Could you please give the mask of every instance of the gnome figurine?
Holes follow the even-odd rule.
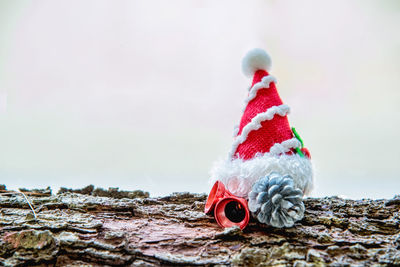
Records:
[[[310,154],[307,149],[303,147],[303,142],[295,129],[290,127],[287,117],[290,110],[289,106],[283,103],[277,91],[275,78],[269,74],[271,63],[270,57],[263,49],[255,49],[248,52],[242,62],[242,69],[244,74],[249,77],[254,77],[246,99],[240,124],[235,128],[234,141],[228,159],[217,162],[211,172],[211,178],[212,182],[218,181],[222,182],[232,195],[247,199],[250,212],[259,222],[276,227],[291,227],[297,221],[303,218],[305,208],[303,202],[303,196],[311,191],[313,184],[313,174]]]

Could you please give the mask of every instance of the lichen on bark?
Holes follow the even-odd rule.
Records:
[[[176,265],[189,266],[329,266],[374,265],[385,266],[400,265],[400,196],[387,200],[352,200],[335,197],[317,198],[309,198],[304,201],[306,209],[304,219],[289,228],[277,229],[251,221],[248,227],[243,231],[237,228],[221,229],[211,216],[205,215],[203,211],[206,194],[177,193],[165,197],[153,198],[140,191],[120,191],[114,187],[108,190],[97,189],[92,186],[79,190],[63,189],[57,194],[51,194],[50,189],[32,191],[24,190],[36,211],[36,220],[23,195],[18,192],[7,191],[4,185],[0,190],[0,263],[5,266],[40,266],[89,265],[93,266],[114,265],[143,266]]]

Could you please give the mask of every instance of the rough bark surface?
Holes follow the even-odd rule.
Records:
[[[189,266],[324,266],[369,265],[386,266],[400,265],[400,211],[400,196],[387,200],[351,200],[334,197],[305,199],[306,211],[304,219],[291,228],[279,229],[264,226],[252,221],[243,232],[237,228],[220,229],[212,217],[203,213],[205,195],[186,193],[177,193],[167,197],[151,198],[143,191],[121,192],[116,189],[102,190],[90,186],[81,190],[62,189],[56,196],[48,189],[32,191],[23,190],[35,209],[36,219],[22,193],[9,191],[0,185],[0,261],[3,266],[23,265],[28,266],[101,266],[105,265],[142,266],[176,265]]]

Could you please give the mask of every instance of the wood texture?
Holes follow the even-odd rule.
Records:
[[[49,189],[24,192],[34,207],[37,215],[36,220],[23,195],[19,192],[7,191],[5,187],[0,187],[0,263],[5,266],[23,265],[28,266],[101,266],[105,265],[138,266],[180,265],[185,266],[334,266],[372,265],[385,266],[400,265],[400,211],[400,196],[387,200],[348,200],[335,197],[323,198],[310,198],[305,200],[306,209],[305,218],[290,229],[277,229],[258,224],[253,220],[243,232],[236,228],[220,229],[212,217],[203,213],[205,195],[186,193],[177,193],[170,196],[158,198],[150,198],[147,193],[140,191],[126,192],[115,189],[103,190],[90,186],[80,190],[62,189],[60,193],[52,195]]]

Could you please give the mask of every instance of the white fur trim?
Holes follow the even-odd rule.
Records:
[[[249,90],[249,94],[247,98],[245,99],[243,108],[242,109],[243,114],[245,110],[246,109],[249,102],[255,98],[257,94],[260,89],[267,89],[270,87],[270,83],[272,82],[277,83],[277,82],[276,78],[271,75],[266,75],[268,76],[263,77],[261,81],[257,83],[253,86],[248,89]],[[238,134],[239,130],[239,126],[237,125],[235,125],[233,135],[233,137],[236,137]]]
[[[249,51],[245,56],[242,61],[242,70],[245,76],[252,77],[257,70],[269,70],[271,67],[271,60],[270,56],[262,49],[256,48],[254,49]]]
[[[234,126],[233,137],[236,137],[238,135],[239,129],[239,125],[236,125]]]
[[[241,197],[248,198],[248,195],[251,190],[254,183],[259,179],[264,177],[274,171],[279,173],[282,175],[289,175],[293,178],[295,187],[301,189],[306,195],[312,190],[313,184],[313,174],[312,165],[309,159],[305,157],[302,157],[297,154],[290,155],[284,154],[280,156],[274,156],[269,153],[265,153],[257,156],[249,160],[244,160],[239,158],[232,160],[232,159],[217,161],[211,172],[211,176],[210,181],[213,182],[220,180],[232,194]]]
[[[268,110],[262,113],[257,114],[256,116],[252,118],[251,122],[246,125],[242,130],[241,134],[235,139],[233,143],[232,148],[229,154],[229,159],[233,156],[236,151],[237,147],[247,139],[248,135],[251,131],[260,129],[261,127],[261,122],[265,121],[266,120],[271,120],[277,114],[281,116],[286,116],[290,111],[290,107],[284,104],[281,104],[283,105],[270,107]]]
[[[250,88],[248,97],[246,98],[244,103],[245,103],[243,110],[243,112],[246,108],[248,103],[256,97],[258,90],[265,88],[267,89],[270,87],[270,83],[272,82],[276,83],[277,82],[276,78],[271,75],[267,75],[269,76],[264,76],[261,81],[257,83],[252,87]]]
[[[273,155],[278,155],[286,153],[290,151],[291,149],[296,148],[301,146],[301,142],[296,138],[294,136],[294,138],[286,140],[281,143],[277,143],[273,145],[270,149],[269,153]]]

